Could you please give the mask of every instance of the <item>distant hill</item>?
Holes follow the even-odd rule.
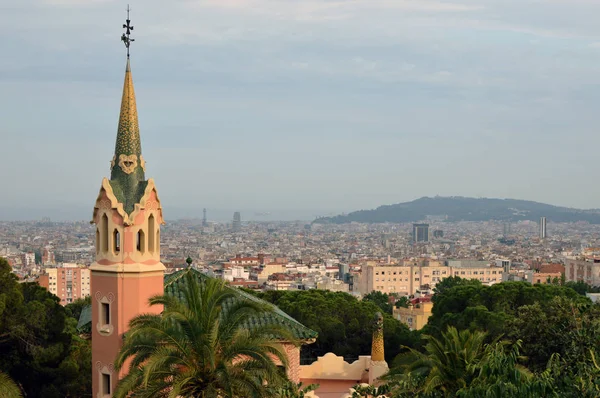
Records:
[[[491,220],[510,221],[532,220],[539,221],[540,217],[545,216],[549,221],[558,222],[569,222],[586,221],[592,224],[600,224],[600,209],[583,210],[556,206],[530,201],[510,199],[473,198],[461,197],[423,197],[413,201],[390,205],[384,205],[372,210],[361,210],[342,215],[331,217],[323,217],[316,219],[314,223],[334,223],[338,224],[351,222],[372,223],[379,223],[390,222],[395,223],[414,222],[423,220],[430,216],[441,216],[447,221],[487,221]]]

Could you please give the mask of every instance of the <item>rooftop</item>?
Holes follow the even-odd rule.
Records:
[[[234,291],[237,297],[226,302],[225,307],[231,306],[235,301],[244,299],[268,305],[274,308],[274,312],[261,314],[257,316],[252,317],[246,327],[250,329],[261,327],[267,325],[278,324],[283,326],[291,332],[295,338],[307,343],[312,341],[317,338],[318,333],[306,327],[275,306],[250,294],[236,288],[227,287]],[[186,269],[164,276],[164,291],[165,295],[182,298],[182,291],[186,285],[186,278],[183,277],[190,272],[201,284],[211,277],[191,268]],[[90,328],[92,315],[90,306],[83,308],[78,325],[78,329],[82,331]]]

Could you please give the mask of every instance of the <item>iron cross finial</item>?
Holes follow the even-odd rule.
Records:
[[[129,49],[131,42],[135,41],[135,39],[130,38],[131,30],[132,32],[134,28],[130,23],[131,21],[129,15],[130,11],[129,4],[127,7],[127,15],[126,24],[123,24],[123,29],[126,29],[126,32],[122,34],[121,39],[124,43],[126,47],[127,51],[127,58],[128,56],[128,59],[130,54]]]

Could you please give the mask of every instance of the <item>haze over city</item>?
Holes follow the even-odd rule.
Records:
[[[152,0],[130,4],[108,0],[0,0],[0,98],[2,151],[0,231],[0,397],[176,397],[271,398],[600,397],[600,188],[597,184],[599,29],[600,1],[439,0]]]
[[[133,65],[144,155],[148,160],[148,175],[159,181],[167,218],[201,215],[202,207],[212,208],[216,219],[230,218],[233,210],[241,210],[248,219],[256,212],[269,212],[272,219],[301,219],[411,200],[428,194],[518,198],[581,208],[597,208],[600,186],[590,183],[595,175],[599,117],[597,112],[600,54],[598,16],[600,3],[589,1],[512,1],[384,1],[165,1],[131,2],[136,29]],[[113,153],[124,64],[117,33],[127,3],[115,1],[63,0],[2,1],[0,5],[0,34],[11,39],[1,41],[0,84],[0,132],[3,148],[1,219],[87,219],[101,178],[109,174],[109,162]]]

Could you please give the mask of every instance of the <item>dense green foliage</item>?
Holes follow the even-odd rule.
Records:
[[[397,308],[402,308],[400,307],[408,308],[410,303],[410,299],[409,298],[405,296],[398,297],[394,305]]]
[[[279,396],[279,389],[284,388],[289,392],[289,385],[285,370],[287,366],[287,357],[279,339],[293,341],[291,333],[281,326],[273,324],[254,328],[247,327],[251,319],[272,310],[272,306],[249,300],[237,300],[234,304],[226,305],[227,301],[237,297],[234,291],[226,287],[222,280],[208,279],[202,284],[188,272],[182,298],[167,295],[151,297],[149,304],[165,306],[161,315],[142,314],[132,320],[123,346],[115,362],[115,367],[120,370],[127,361],[131,360],[127,375],[118,383],[114,396],[118,398],[131,396],[142,397],[230,397],[258,398]]]
[[[80,338],[76,332],[77,319],[70,316],[70,312],[59,304],[59,299],[35,283],[18,283],[6,260],[0,257],[0,353],[0,370],[12,378],[21,388],[25,396],[38,397],[80,397],[91,396],[91,384],[89,378],[91,371],[91,356],[90,341]]]
[[[593,287],[582,281],[576,281],[578,282],[571,281],[569,282],[564,283],[564,286],[568,287],[574,290],[581,295],[585,296],[586,293],[600,293],[600,287]]]
[[[378,291],[374,291],[370,293],[363,296],[362,301],[370,301],[374,303],[381,309],[382,313],[388,314],[392,314],[393,306],[389,300],[390,298],[388,294]]]
[[[507,282],[485,287],[478,281],[455,279],[448,279],[437,289],[433,299],[434,305],[430,319],[425,331],[437,337],[450,325],[460,329],[481,330],[488,333],[488,340],[506,336],[513,341],[523,340],[523,354],[529,357],[528,364],[537,370],[544,368],[553,353],[563,354],[569,340],[578,320],[579,311],[590,312],[596,312],[589,299],[578,294],[572,289],[556,285],[532,285],[525,282]]]
[[[80,298],[65,306],[65,308],[70,317],[75,318],[73,319],[79,320],[81,313],[85,307],[91,306],[91,295],[84,298]]]
[[[276,305],[282,310],[307,327],[318,332],[319,335],[315,343],[303,346],[301,354],[303,361],[309,362],[329,352],[354,360],[360,355],[370,355],[374,317],[377,312],[382,312],[381,308],[371,300],[359,300],[347,293],[316,290],[307,291],[270,291],[259,293],[259,297]],[[403,346],[414,346],[419,340],[418,333],[410,332],[406,326],[392,317],[390,304],[390,312],[383,313],[384,319],[385,359],[390,361],[403,350]]]
[[[531,201],[508,199],[471,198],[465,197],[423,197],[410,202],[381,206],[372,210],[361,210],[338,216],[317,218],[314,223],[348,223],[352,222],[375,223],[382,223],[387,222],[398,223],[415,222],[426,219],[428,215],[437,214],[446,216],[448,221],[486,221],[493,220],[514,221],[529,220],[538,221],[542,215],[555,222],[566,222],[587,221],[592,224],[600,224],[600,211],[582,210],[555,206]],[[514,209],[523,210],[515,213]]]
[[[295,383],[291,381],[287,381],[284,385],[277,390],[276,394],[277,398],[304,398],[312,391],[316,390],[320,386],[317,384],[310,384],[304,387],[303,383]]]
[[[379,386],[374,386],[362,384],[360,385],[355,385],[351,390],[351,398],[385,398],[387,394],[391,391],[389,384],[383,384]]]
[[[398,398],[423,397],[542,397],[552,393],[552,380],[549,370],[537,376],[519,364],[520,352],[520,343],[495,342],[485,345],[486,332],[464,330],[459,332],[456,328],[450,326],[440,339],[430,336],[425,336],[427,343],[424,347],[424,352],[413,350],[397,358],[396,365],[386,377],[393,392],[393,396]]]
[[[421,349],[412,348],[397,357],[386,379],[394,397],[600,397],[600,367],[597,360],[600,349],[600,307],[567,285],[532,285],[522,282],[508,282],[485,287],[479,282],[455,277],[446,279],[436,286],[433,311],[423,336],[425,344]],[[584,293],[590,289],[577,283],[578,291]]]

